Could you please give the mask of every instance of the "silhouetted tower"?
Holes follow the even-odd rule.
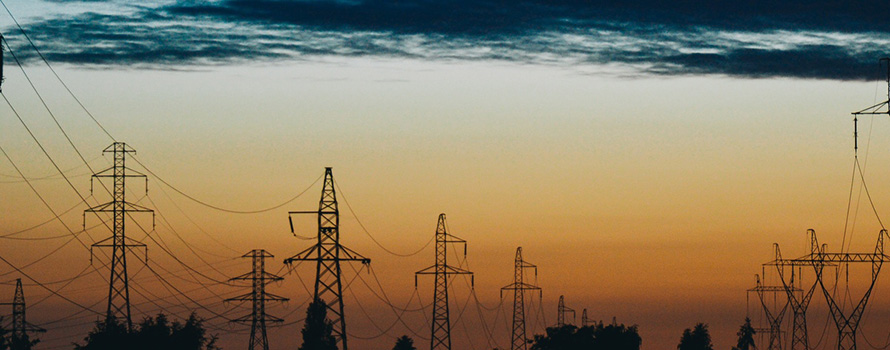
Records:
[[[255,249],[241,257],[252,259],[253,271],[230,279],[230,281],[252,281],[252,292],[229,299],[225,301],[250,301],[252,305],[252,313],[231,321],[233,322],[251,325],[250,340],[248,350],[269,350],[266,328],[266,323],[281,323],[282,319],[266,314],[265,307],[266,301],[285,301],[289,299],[266,292],[265,287],[271,282],[284,280],[282,277],[266,272],[265,267],[265,258],[273,258],[273,255],[262,249]]]
[[[884,238],[887,234],[887,230],[882,229],[878,236],[874,253],[829,253],[824,246],[811,257],[796,260],[805,262],[810,261],[816,272],[816,277],[822,290],[829,307],[829,310],[838,330],[838,350],[856,350],[856,333],[883,263],[890,260],[884,253]],[[822,273],[825,265],[843,264],[848,265],[852,263],[865,263],[870,264],[872,269],[871,280],[864,294],[858,302],[854,304],[853,309],[845,312],[843,308],[844,300],[837,300],[831,288],[826,287]],[[815,233],[813,233],[813,245],[819,245],[815,240]]]
[[[512,344],[510,350],[526,350],[528,342],[526,335],[526,328],[524,306],[524,292],[527,290],[538,290],[540,299],[542,297],[541,287],[524,282],[524,269],[533,269],[536,278],[537,276],[537,267],[534,265],[523,260],[522,255],[522,247],[517,247],[514,263],[514,282],[500,289],[502,299],[504,290],[512,290],[514,294],[513,303]]]
[[[471,285],[474,285],[473,273],[469,271],[456,266],[448,265],[447,260],[447,244],[464,244],[464,258],[467,251],[466,241],[448,233],[446,225],[446,218],[443,212],[439,217],[435,235],[436,247],[436,257],[435,264],[415,273],[415,289],[417,285],[417,275],[435,274],[434,303],[431,330],[431,350],[445,349],[450,350],[451,346],[448,293],[448,275],[471,275]]]
[[[12,303],[0,303],[0,305],[12,305],[12,318],[10,326],[11,333],[10,336],[10,350],[26,349],[30,348],[30,338],[28,333],[41,332],[47,331],[40,327],[34,325],[27,322],[26,317],[26,304],[21,279],[16,279],[16,284],[14,298]]]
[[[5,79],[5,77],[3,73],[4,61],[4,46],[5,40],[1,32],[0,34],[0,92],[2,92],[2,84]]]
[[[775,260],[767,264],[776,267],[790,303],[792,314],[791,350],[809,350],[808,334],[806,316],[806,312],[814,294],[818,281],[814,280],[808,289],[803,290],[802,275],[802,268],[812,266],[815,262],[820,249],[813,230],[806,231],[810,237],[810,254],[797,259],[783,259],[778,244],[774,244],[775,250]],[[790,276],[786,273],[790,270]]]
[[[784,286],[765,286],[761,284],[761,280],[759,275],[755,274],[756,282],[756,287],[747,291],[756,293],[768,322],[769,328],[767,329],[769,336],[769,343],[768,350],[781,350],[783,345],[781,339],[781,323],[788,308],[789,304]],[[782,307],[772,311],[765,299],[765,293],[778,293],[786,297],[785,302]]]
[[[127,252],[129,248],[136,247],[148,248],[143,244],[126,237],[125,224],[128,213],[139,212],[151,212],[154,220],[153,210],[133,203],[127,202],[125,198],[126,188],[126,178],[137,177],[145,178],[147,193],[147,176],[126,167],[126,154],[136,152],[122,142],[116,142],[104,149],[103,153],[113,153],[114,166],[93,175],[91,179],[91,192],[93,179],[100,178],[113,178],[113,184],[112,201],[89,208],[85,212],[97,213],[101,212],[112,213],[113,219],[112,236],[91,245],[96,248],[107,247],[112,247],[106,321],[123,321],[128,329],[132,329],[132,324],[130,304],[129,283],[127,269]],[[84,215],[84,228],[85,224],[85,213]]]
[[[342,297],[341,269],[340,261],[358,261],[364,264],[370,264],[370,259],[364,257],[352,250],[340,244],[339,223],[339,213],[335,190],[334,180],[331,167],[326,167],[318,211],[297,211],[289,212],[290,230],[294,232],[292,214],[317,214],[318,230],[317,243],[283,262],[290,265],[295,261],[316,261],[316,278],[314,290],[314,300],[326,300],[327,317],[333,324],[333,334],[341,346],[341,350],[348,350],[345,315]]]
[[[588,317],[587,309],[585,307],[582,311],[582,315],[581,320],[582,327],[586,327],[590,325],[591,323]]]
[[[573,324],[576,316],[574,309],[569,308],[565,306],[564,297],[562,294],[559,298],[558,306],[557,325],[559,327],[567,325],[566,320],[566,314],[571,312],[572,316],[572,320]]]

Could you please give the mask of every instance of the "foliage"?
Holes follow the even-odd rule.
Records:
[[[713,346],[711,342],[711,338],[709,333],[707,324],[701,323],[697,323],[693,329],[685,329],[682,335],[678,346],[678,350],[713,350]]]
[[[630,326],[598,323],[594,325],[578,328],[572,325],[567,325],[560,327],[550,327],[546,329],[546,335],[535,335],[531,349],[536,350],[572,350],[576,349],[593,350],[637,350],[641,348],[642,341],[636,325]]]
[[[400,337],[399,337],[396,342],[394,347],[393,350],[417,350],[415,346],[414,345],[413,339],[407,336],[408,335],[404,335]]]
[[[158,349],[171,350],[218,350],[215,336],[208,336],[204,328],[203,321],[193,313],[184,323],[177,321],[170,322],[166,315],[160,314],[153,318],[147,317],[132,330],[128,330],[125,324],[115,319],[97,322],[96,327],[84,339],[85,345],[75,344],[75,350],[116,350],[120,349],[143,350],[154,350]]]
[[[731,349],[735,350],[751,350],[756,349],[754,338],[756,332],[751,323],[750,318],[746,317],[745,322],[737,333],[738,339],[737,345]]]
[[[307,307],[307,315],[304,326],[302,330],[303,343],[298,350],[337,350],[336,340],[333,334],[333,323],[326,318],[327,307],[324,301],[320,299],[316,299]]]

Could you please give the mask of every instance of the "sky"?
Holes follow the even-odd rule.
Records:
[[[372,259],[371,267],[343,267],[350,346],[356,349],[389,348],[402,333],[412,336],[421,349],[426,348],[433,280],[413,275],[435,261],[430,243],[439,213],[446,213],[451,233],[468,241],[467,255],[456,249],[453,261],[475,272],[473,287],[460,276],[451,281],[454,349],[509,347],[510,295],[500,296],[499,288],[510,283],[516,246],[538,267],[542,298],[529,297],[529,333],[555,323],[559,295],[580,315],[585,307],[592,319],[639,325],[644,349],[674,350],[684,329],[708,322],[717,349],[729,349],[745,316],[764,326],[754,288],[756,273],[769,285],[780,283],[774,270],[763,269],[778,242],[785,257],[804,255],[809,247],[805,230],[813,228],[830,248],[848,244],[851,251],[871,252],[890,198],[890,188],[879,180],[890,170],[890,124],[881,116],[859,119],[859,156],[863,176],[854,171],[852,112],[886,100],[886,66],[880,66],[890,34],[881,20],[888,3],[683,1],[618,3],[593,1],[143,1],[3,1],[41,52],[36,52],[7,13],[0,15],[0,28],[23,70],[5,53],[0,145],[9,157],[0,158],[1,223],[0,300],[12,299],[15,278],[25,281],[29,321],[48,329],[39,348],[60,350],[81,339],[99,316],[74,304],[102,313],[106,296],[108,252],[87,249],[110,234],[97,217],[82,212],[110,198],[90,174],[109,167],[112,159],[101,151],[116,139],[138,151],[127,164],[150,177],[128,182],[128,199],[156,210],[156,217],[134,214],[127,235],[148,245],[147,264],[142,249],[129,255],[135,319],[162,311],[182,317],[193,311],[206,318],[225,349],[246,347],[248,328],[225,322],[250,312],[244,305],[222,301],[249,291],[223,282],[250,270],[250,261],[238,257],[255,248],[275,254],[266,266],[286,279],[267,288],[291,301],[268,308],[286,324],[269,330],[271,349],[296,348],[315,269],[305,263],[288,271],[281,261],[308,247],[316,230],[313,218],[294,218],[296,236],[290,232],[287,211],[315,209],[324,167],[332,166],[341,202],[342,243]],[[885,279],[879,279],[862,327],[862,344],[885,345],[890,307]],[[826,350],[836,340],[819,286],[809,315],[811,342]],[[854,266],[837,274],[848,305],[864,292],[868,266]],[[223,211],[203,205],[237,211],[269,210],[249,215]],[[803,283],[813,283],[812,271],[803,271]]]

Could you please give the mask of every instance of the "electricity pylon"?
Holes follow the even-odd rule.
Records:
[[[522,247],[517,247],[514,263],[514,282],[500,289],[502,299],[504,290],[512,290],[514,295],[513,302],[513,313],[512,336],[511,350],[526,350],[528,342],[526,335],[526,327],[524,305],[524,292],[527,290],[537,290],[539,293],[539,298],[542,298],[542,291],[540,287],[524,282],[524,269],[533,269],[537,279],[537,266],[523,260],[522,255]]]
[[[0,305],[12,305],[12,321],[10,327],[11,331],[10,342],[10,350],[30,349],[30,338],[28,333],[41,332],[46,332],[46,330],[38,326],[32,324],[26,321],[26,304],[21,279],[19,277],[16,281],[14,298],[12,303],[0,303]]]
[[[558,307],[557,323],[557,327],[561,327],[567,325],[566,320],[566,314],[570,312],[572,315],[572,322],[573,324],[576,317],[575,310],[565,306],[564,297],[562,294],[559,298]]]
[[[415,273],[415,288],[417,288],[417,275],[435,274],[434,297],[434,303],[431,330],[431,350],[445,349],[450,350],[451,346],[448,293],[448,275],[471,275],[471,285],[474,285],[473,273],[460,267],[448,265],[447,260],[447,244],[464,244],[464,258],[467,251],[466,241],[448,233],[446,225],[446,218],[444,213],[439,215],[435,236],[436,246],[436,257],[435,264]]]
[[[582,311],[582,315],[581,320],[582,327],[587,327],[591,324],[590,320],[591,321],[588,317],[587,309],[585,307]]]
[[[273,255],[262,249],[255,249],[241,257],[246,258],[251,258],[253,268],[251,272],[232,278],[228,281],[252,281],[252,292],[243,295],[227,299],[225,301],[252,301],[252,310],[251,314],[232,320],[233,322],[251,325],[250,340],[248,350],[269,350],[266,328],[266,323],[281,323],[282,319],[266,314],[265,301],[285,301],[289,299],[265,292],[265,286],[271,282],[284,280],[283,278],[265,271],[265,258],[273,258]]]
[[[781,350],[783,344],[781,340],[781,323],[789,307],[790,303],[787,298],[785,286],[766,286],[761,283],[760,275],[755,274],[756,282],[756,287],[748,290],[748,292],[755,292],[757,295],[769,325],[767,329],[769,336],[769,341],[768,350]],[[781,294],[786,297],[785,302],[782,307],[772,311],[765,299],[765,293]]]
[[[813,266],[816,273],[816,278],[822,290],[829,307],[830,313],[838,331],[838,350],[856,350],[856,334],[866,307],[883,263],[890,261],[890,257],[884,254],[884,238],[887,234],[887,230],[882,229],[878,236],[875,248],[873,253],[829,253],[825,246],[819,247],[814,230],[809,230],[811,237],[814,253],[808,256],[794,260],[805,263],[809,263]],[[847,266],[852,263],[866,263],[871,264],[872,271],[871,280],[864,294],[849,312],[844,312],[842,300],[836,300],[830,288],[826,287],[822,273],[826,265],[838,265],[843,264]]]
[[[294,233],[292,215],[297,214],[316,214],[318,223],[317,243],[290,258],[284,260],[285,264],[291,265],[295,261],[316,261],[316,277],[314,291],[314,300],[325,300],[328,318],[333,324],[333,334],[338,342],[342,344],[341,350],[348,350],[347,341],[346,323],[342,295],[341,270],[340,261],[358,261],[365,265],[370,264],[370,259],[364,257],[352,250],[340,244],[339,223],[339,213],[333,176],[331,167],[326,167],[318,211],[295,211],[289,212],[290,229]]]
[[[130,305],[129,283],[127,269],[127,252],[129,248],[138,247],[147,249],[146,245],[126,237],[125,224],[128,213],[139,212],[151,212],[154,220],[154,211],[145,207],[125,201],[126,179],[132,177],[140,177],[145,179],[147,194],[147,177],[125,166],[126,154],[136,152],[122,142],[115,142],[104,150],[103,153],[112,153],[114,160],[113,166],[91,176],[91,192],[94,178],[113,178],[113,184],[112,201],[89,208],[84,212],[84,228],[86,212],[95,213],[104,212],[113,214],[113,235],[92,245],[91,250],[91,260],[93,255],[92,248],[112,247],[112,252],[110,270],[109,287],[106,318],[107,323],[124,321],[128,329],[132,329],[132,323]]]
[[[816,262],[816,255],[820,250],[813,230],[807,230],[810,237],[810,245],[811,249],[810,254],[798,259],[783,259],[778,244],[774,244],[775,250],[775,260],[766,264],[776,266],[781,281],[788,297],[793,317],[791,337],[791,350],[809,350],[808,334],[806,316],[806,312],[814,294],[818,281],[814,279],[809,288],[803,291],[802,274],[802,267],[806,266],[810,266]],[[787,270],[790,270],[790,280],[788,279]],[[803,293],[795,293],[799,291]]]
[[[3,68],[4,64],[3,60],[4,56],[4,44],[5,40],[1,32],[0,35],[0,92],[2,92],[2,84],[5,79],[5,77],[3,73]]]

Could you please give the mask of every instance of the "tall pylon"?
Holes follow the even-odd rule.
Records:
[[[290,258],[283,260],[285,264],[291,265],[296,261],[316,261],[316,277],[314,291],[314,300],[325,300],[328,318],[333,324],[333,334],[341,346],[341,350],[348,350],[346,324],[342,294],[341,271],[340,261],[358,261],[365,265],[370,264],[371,260],[340,244],[339,221],[339,213],[333,176],[331,167],[325,167],[324,181],[318,211],[295,211],[289,212],[290,229],[294,233],[292,214],[316,214],[318,223],[317,243]]]
[[[27,322],[26,317],[26,306],[22,283],[20,278],[16,280],[15,294],[12,303],[0,303],[0,305],[12,305],[12,320],[9,329],[11,330],[10,343],[10,349],[15,350],[30,349],[30,338],[28,333],[43,332],[47,331],[40,327]]]
[[[128,329],[132,329],[132,322],[130,305],[129,282],[127,270],[127,252],[129,248],[138,247],[147,249],[146,245],[126,237],[125,223],[128,213],[139,212],[152,212],[154,227],[154,211],[145,207],[125,201],[126,179],[131,177],[144,178],[146,183],[145,190],[147,194],[147,176],[126,167],[126,155],[135,151],[122,142],[115,142],[103,150],[103,154],[112,152],[114,160],[113,166],[91,176],[91,192],[93,187],[93,179],[113,178],[113,186],[112,201],[89,208],[84,212],[84,228],[86,224],[86,213],[112,213],[113,219],[112,236],[93,244],[91,248],[91,260],[93,255],[92,248],[112,247],[110,270],[108,299],[107,303],[106,322],[123,321]]]
[[[539,293],[539,298],[542,298],[542,292],[541,288],[535,285],[524,282],[524,271],[527,269],[534,269],[535,278],[537,278],[537,266],[524,260],[522,256],[522,247],[517,247],[514,263],[514,279],[513,283],[501,288],[501,298],[503,298],[503,291],[512,290],[514,295],[513,302],[513,312],[512,335],[511,350],[526,350],[528,342],[526,335],[524,292],[528,290],[537,290]]]
[[[574,309],[569,308],[565,306],[564,297],[563,295],[560,295],[558,305],[557,323],[557,327],[562,327],[567,325],[566,320],[566,314],[571,312],[573,324],[576,316]]]
[[[447,264],[447,244],[463,244],[465,258],[467,250],[466,241],[448,233],[446,225],[446,217],[443,213],[439,215],[435,236],[436,246],[436,257],[435,264],[415,273],[415,288],[417,288],[417,275],[435,274],[434,297],[434,303],[431,330],[431,350],[451,350],[449,309],[448,296],[448,275],[471,275],[471,285],[474,285],[473,273],[465,269]]]
[[[5,51],[4,46],[5,40],[1,32],[0,34],[0,92],[2,92],[2,83],[4,82],[5,78],[3,70],[4,62],[3,63],[4,54],[3,52]]]
[[[265,271],[265,259],[275,257],[263,249],[255,249],[241,257],[246,258],[251,258],[253,268],[251,272],[233,278],[229,281],[252,281],[252,289],[250,293],[227,299],[226,301],[249,301],[253,304],[251,314],[232,320],[233,322],[251,325],[250,341],[247,350],[269,350],[266,328],[266,323],[281,323],[283,319],[266,314],[265,309],[266,300],[280,302],[290,299],[267,293],[264,287],[271,282],[284,280],[283,278],[274,274]]]
[[[808,267],[816,263],[820,249],[813,230],[807,230],[810,239],[811,253],[799,259],[783,259],[778,243],[774,244],[775,252],[775,260],[767,264],[776,267],[789,301],[792,312],[791,350],[810,350],[807,326],[806,313],[819,281],[815,280],[805,291],[802,282],[803,267]],[[787,269],[791,272],[789,277]]]

